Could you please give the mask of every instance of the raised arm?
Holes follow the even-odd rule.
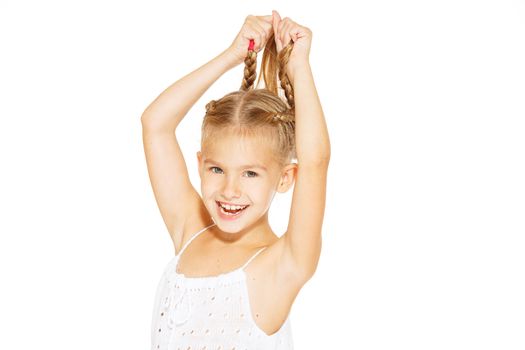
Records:
[[[295,109],[296,145],[298,165],[287,232],[287,242],[300,271],[308,278],[314,274],[320,257],[322,234],[322,227],[325,205],[327,174],[330,155],[330,149],[328,133],[320,103],[318,98],[309,63],[295,69],[295,78],[291,78],[294,87]]]
[[[317,93],[308,57],[312,33],[308,28],[301,26],[287,18],[281,21],[277,13],[274,13],[274,29],[276,33],[278,51],[282,46],[283,42],[288,43],[291,39],[295,42],[287,69],[287,74],[294,89],[296,149],[298,167],[292,200],[290,217],[286,234],[285,232],[288,261],[293,261],[297,273],[302,277],[304,282],[314,274],[320,257],[322,239],[321,235],[325,204],[327,173],[330,156],[330,143],[325,119]]]
[[[207,63],[183,77],[171,85],[166,89],[146,108],[141,117],[142,125],[157,130],[169,131],[173,132],[189,110],[211,85],[221,76],[239,63],[231,54],[227,49]]]

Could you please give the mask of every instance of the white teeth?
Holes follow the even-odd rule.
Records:
[[[219,202],[219,204],[220,206],[229,210],[236,210],[243,209],[248,206],[232,206],[225,204]]]
[[[225,208],[221,206],[220,205],[220,210],[224,215],[231,216],[235,216],[239,214],[242,210],[239,210],[234,213],[230,212],[227,212]]]

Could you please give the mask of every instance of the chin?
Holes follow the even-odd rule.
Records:
[[[235,234],[239,232],[239,230],[233,227],[229,227],[228,225],[225,225],[219,222],[216,226],[218,227],[221,232],[228,234]]]

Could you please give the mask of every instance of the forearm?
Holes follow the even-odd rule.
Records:
[[[226,50],[210,61],[177,81],[171,85],[158,96],[145,110],[141,118],[142,124],[150,126],[160,130],[175,130],[177,126],[194,104],[215,81],[223,74],[238,64],[231,57]]]
[[[296,144],[297,159],[299,163],[304,162],[316,162],[329,160],[330,154],[330,144],[328,132],[324,115],[314,82],[310,64],[307,62],[297,66],[290,75],[290,79],[294,90],[295,112],[295,122]]]

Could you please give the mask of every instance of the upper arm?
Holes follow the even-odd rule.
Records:
[[[299,163],[296,177],[287,232],[285,234],[286,238],[285,243],[285,254],[289,255],[289,260],[293,262],[297,273],[301,274],[307,278],[311,277],[316,270],[320,255],[322,240],[321,236],[325,205],[328,162],[323,161],[318,163],[309,163],[305,164]]]
[[[165,131],[153,130],[143,123],[142,128],[143,142],[148,172],[154,195],[162,217],[175,245],[180,245],[182,241],[183,228],[187,219],[189,213],[195,212],[201,200],[199,195],[192,185],[189,177],[185,161],[175,135],[175,131]]]

